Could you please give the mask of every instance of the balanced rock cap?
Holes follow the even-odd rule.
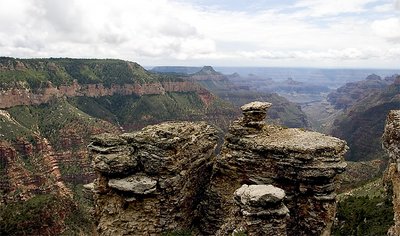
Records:
[[[272,104],[267,102],[262,102],[256,101],[254,102],[253,102],[246,104],[242,106],[241,105],[241,110],[244,112],[257,110],[260,111],[266,111],[270,106],[271,108]]]
[[[285,192],[281,189],[272,185],[247,185],[245,184],[235,191],[235,196],[239,198],[241,203],[245,205],[260,206],[264,206],[270,203],[277,203],[283,200],[285,196]]]

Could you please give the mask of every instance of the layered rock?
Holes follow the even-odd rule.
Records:
[[[94,186],[98,232],[102,235],[126,234],[131,235],[157,235],[168,230],[194,229],[197,235],[228,235],[242,233],[249,235],[329,235],[336,209],[336,176],[346,168],[343,156],[347,149],[346,142],[322,134],[296,129],[287,129],[269,125],[264,122],[267,110],[272,104],[263,102],[253,102],[242,107],[244,116],[233,123],[226,137],[220,155],[213,159],[214,150],[216,143],[216,131],[205,123],[165,123],[145,128],[141,131],[118,136],[110,135],[97,136],[89,146],[98,176]]]
[[[235,191],[234,196],[235,202],[237,206],[234,209],[233,218],[230,219],[218,230],[217,235],[223,235],[238,234],[240,233],[248,235],[268,235],[283,236],[287,235],[287,221],[289,217],[289,209],[284,205],[283,201],[285,197],[285,193],[282,189],[269,185],[247,185],[245,184]],[[231,234],[230,228],[235,228]]]
[[[193,224],[194,219],[198,216],[196,208],[200,201],[211,174],[211,162],[217,142],[217,133],[215,129],[203,122],[197,123],[184,122],[180,123],[165,123],[154,126],[149,126],[138,132],[120,135],[103,135],[95,137],[89,147],[93,157],[95,170],[99,174],[94,186],[95,195],[96,215],[98,223],[98,232],[102,235],[159,235],[163,232],[182,229],[189,229]]]
[[[386,121],[385,130],[382,139],[383,143],[383,147],[387,153],[389,157],[389,164],[385,174],[386,187],[389,192],[393,194],[394,220],[395,225],[390,228],[387,235],[400,235],[400,175],[399,173],[400,169],[400,110],[391,110],[388,115]]]
[[[328,95],[328,101],[338,109],[345,109],[349,108],[353,105],[358,101],[364,98],[372,93],[378,92],[388,86],[390,82],[383,80],[378,76],[374,74],[368,76],[365,80],[355,82],[347,83]]]
[[[203,201],[204,216],[201,228],[206,235],[212,234],[225,224],[227,219],[236,206],[233,198],[234,192],[243,184],[271,184],[284,190],[287,196],[285,202],[290,212],[287,229],[287,235],[314,235],[329,234],[331,225],[335,214],[336,204],[335,199],[336,175],[344,171],[346,164],[343,160],[343,156],[347,149],[346,143],[338,139],[317,133],[296,129],[286,129],[268,125],[263,122],[269,104],[257,102],[242,107],[244,117],[233,123],[227,136],[220,155],[216,162],[210,186],[207,194],[208,198]],[[237,229],[232,227],[229,233]]]
[[[21,200],[26,200],[37,194],[54,193],[67,198],[72,198],[72,193],[63,182],[61,173],[59,168],[59,164],[53,149],[45,138],[35,137],[35,145],[22,139],[15,144],[5,141],[0,141],[0,151],[1,173],[0,189],[3,193],[3,202],[13,202]]]
[[[210,66],[204,66],[201,70],[191,75],[190,74],[190,79],[196,81],[203,81],[207,80],[218,81],[226,81],[228,80],[226,76],[214,70],[214,68]]]
[[[395,82],[390,85],[378,90],[365,90],[365,97],[355,103],[345,111],[345,113],[335,120],[332,127],[331,134],[342,139],[346,140],[350,148],[349,152],[347,153],[346,160],[355,161],[363,161],[377,159],[384,159],[385,153],[382,148],[381,137],[384,130],[385,122],[387,114],[392,110],[400,110],[400,83],[398,84]]]
[[[82,96],[93,97],[97,97],[117,95],[138,95],[138,96],[154,94],[164,94],[167,92],[197,92],[202,95],[201,98],[206,105],[210,102],[207,99],[213,98],[210,93],[199,85],[190,81],[172,82],[159,82],[139,84],[138,83],[126,84],[113,84],[109,87],[107,87],[102,84],[79,84],[75,79],[71,85],[62,85],[56,88],[49,81],[45,88],[41,88],[34,91],[24,85],[16,86],[13,88],[5,90],[0,90],[0,108],[7,108],[19,105],[34,105],[46,103],[55,98],[66,97],[77,97]]]

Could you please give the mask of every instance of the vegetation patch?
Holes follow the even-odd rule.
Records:
[[[59,225],[60,218],[60,208],[57,202],[57,198],[53,195],[37,195],[26,201],[8,204],[0,207],[0,235],[39,235],[45,231],[51,230],[56,234],[60,229],[61,225]]]
[[[393,206],[390,196],[381,191],[382,189],[375,186],[374,182],[366,184],[364,189],[360,188],[353,192],[353,196],[348,196],[339,201],[336,216],[336,221],[333,228],[332,235],[340,235],[347,236],[354,235],[358,236],[374,235],[386,235],[389,228],[393,223]]]

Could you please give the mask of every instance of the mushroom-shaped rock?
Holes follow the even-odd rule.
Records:
[[[281,189],[273,186],[274,185],[248,185],[244,184],[238,189],[234,193],[236,198],[244,205],[249,205],[257,207],[267,206],[273,204],[279,203],[283,200],[285,196],[285,192]]]
[[[241,107],[241,108],[243,112],[259,110],[257,111],[266,111],[272,104],[267,102],[263,102],[256,101],[249,103],[242,106]]]
[[[110,179],[108,183],[109,187],[122,191],[127,192],[131,192],[137,194],[143,195],[152,193],[156,191],[156,187],[157,181],[151,179],[145,176],[131,176],[126,178],[120,179]]]
[[[242,121],[246,124],[253,125],[263,121],[266,117],[266,115],[267,109],[273,104],[266,102],[262,102],[256,101],[243,105],[241,108],[244,116]]]

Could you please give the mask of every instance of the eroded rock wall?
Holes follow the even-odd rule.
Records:
[[[28,88],[24,88],[24,86],[17,86],[14,88],[6,90],[0,90],[0,109],[7,108],[19,105],[34,105],[48,103],[51,99],[63,97],[72,97],[83,96],[92,97],[111,96],[116,94],[123,95],[137,95],[139,96],[151,94],[164,94],[167,92],[196,92],[200,94],[202,99],[205,104],[209,103],[208,99],[212,99],[212,95],[206,90],[199,85],[195,83],[187,81],[177,82],[162,82],[139,84],[122,84],[124,85],[114,84],[109,87],[107,87],[102,84],[79,84],[76,80],[70,85],[63,85],[55,88],[50,82],[45,88],[37,89],[37,91],[33,91]]]
[[[385,181],[387,190],[391,193],[393,198],[394,216],[394,225],[389,230],[387,234],[393,236],[400,235],[400,172],[399,174],[400,168],[400,110],[393,110],[389,112],[387,118],[384,133],[382,137],[382,141],[383,147],[387,153],[389,157],[389,162],[388,167],[385,174]]]
[[[37,194],[54,193],[67,198],[72,198],[72,193],[66,186],[62,178],[55,152],[51,146],[45,138],[35,137],[35,145],[25,140],[17,140],[15,144],[5,141],[0,141],[0,151],[1,173],[0,190],[2,194],[0,201],[6,203],[29,199]]]

